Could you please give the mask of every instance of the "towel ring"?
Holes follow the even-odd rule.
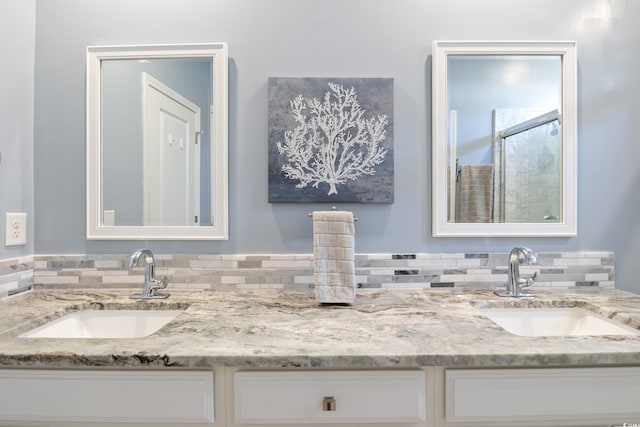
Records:
[[[331,209],[331,211],[337,211],[337,210],[336,206],[332,206]],[[308,213],[308,217],[312,217],[314,213],[310,212]],[[354,222],[357,221],[358,221],[358,219],[355,215],[354,217]]]

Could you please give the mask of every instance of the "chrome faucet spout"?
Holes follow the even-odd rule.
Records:
[[[134,294],[129,297],[133,299],[150,299],[167,298],[170,294],[163,294],[156,292],[160,289],[166,288],[168,284],[168,280],[166,276],[159,280],[155,279],[155,261],[153,253],[148,249],[139,249],[130,256],[129,263],[129,268],[133,268],[139,264],[142,258],[145,264],[144,287],[142,294]]]
[[[145,267],[145,285],[149,282],[155,278],[155,260],[153,254],[150,250],[146,249],[142,249],[137,251],[132,254],[129,260],[129,268],[132,268],[138,266],[142,257]]]
[[[532,293],[523,290],[520,288],[531,286],[537,278],[537,271],[530,278],[524,278],[520,277],[519,267],[521,263],[532,265],[537,264],[537,253],[526,247],[514,247],[509,256],[509,262],[508,279],[506,287],[506,291],[495,291],[496,295],[504,297],[531,297],[536,295]]]
[[[144,255],[146,265],[147,264],[154,264],[155,260],[152,252],[148,249],[140,249],[135,252],[130,256],[129,263],[129,268],[132,268],[138,265],[140,260],[141,256]]]

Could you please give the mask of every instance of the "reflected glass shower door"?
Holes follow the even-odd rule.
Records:
[[[559,120],[555,120],[506,137],[497,139],[494,159],[497,170],[495,183],[496,193],[494,209],[495,221],[510,223],[560,223],[562,216],[562,136]],[[499,121],[499,114],[496,110],[496,125]]]

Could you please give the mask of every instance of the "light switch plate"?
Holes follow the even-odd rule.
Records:
[[[27,213],[6,213],[5,242],[5,246],[12,246],[25,245],[26,243]]]

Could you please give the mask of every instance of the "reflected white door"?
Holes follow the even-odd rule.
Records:
[[[200,132],[200,110],[198,106],[148,74],[143,73],[144,140],[143,144],[144,168],[143,196],[144,200],[143,217],[143,226],[175,226],[198,225],[200,184],[200,145],[198,139]]]

